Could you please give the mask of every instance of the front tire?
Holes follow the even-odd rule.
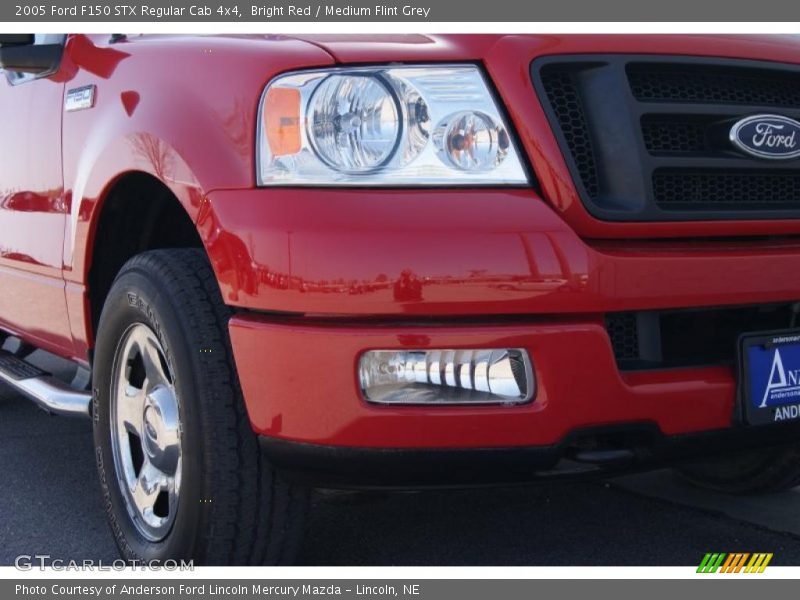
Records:
[[[679,469],[680,474],[691,483],[700,487],[730,494],[740,495],[766,493],[784,491],[800,485],[800,444],[795,444],[788,446],[755,449],[743,451],[724,456],[714,457],[682,465]]]
[[[154,250],[135,256],[120,270],[104,305],[98,329],[94,368],[93,418],[96,459],[109,524],[123,558],[134,561],[190,560],[209,565],[288,564],[298,550],[308,491],[288,485],[263,459],[246,413],[226,329],[231,312],[223,303],[213,272],[201,249]]]

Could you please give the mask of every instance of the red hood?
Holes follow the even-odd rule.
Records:
[[[475,60],[482,58],[503,35],[432,35],[412,34],[382,35],[360,34],[343,35],[333,34],[292,36],[313,44],[329,52],[338,62],[383,62],[400,60],[410,62],[418,60],[439,61],[452,61]]]
[[[546,34],[482,35],[474,34],[426,35],[419,34],[399,35],[356,34],[347,35],[320,34],[291,36],[315,45],[330,53],[338,62],[347,63],[442,61],[482,60],[488,56],[494,46],[507,44],[511,38],[523,39],[537,48],[537,54],[609,52],[622,52],[706,55],[797,62],[800,57],[800,38],[796,36],[714,35],[561,35]]]

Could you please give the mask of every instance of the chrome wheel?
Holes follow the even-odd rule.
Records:
[[[117,479],[130,517],[139,532],[149,541],[159,541],[169,533],[177,511],[181,478],[181,426],[178,402],[173,379],[161,344],[153,331],[145,324],[137,323],[128,328],[118,344],[113,363],[110,420],[112,449]]]

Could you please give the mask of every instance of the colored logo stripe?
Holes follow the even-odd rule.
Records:
[[[746,568],[744,572],[749,573],[763,573],[773,556],[773,553],[758,553],[753,555],[753,556]]]
[[[773,553],[706,553],[697,570],[698,573],[715,573],[718,571],[721,573],[763,573],[773,556]]]
[[[721,572],[728,573],[740,572],[745,562],[750,555],[749,553],[732,553],[734,554],[729,554],[727,559],[723,565]]]
[[[726,556],[726,553],[707,553],[704,557],[700,565],[697,570],[698,573],[715,573],[722,563]]]

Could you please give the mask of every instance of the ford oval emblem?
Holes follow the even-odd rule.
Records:
[[[778,115],[754,115],[743,119],[735,123],[730,131],[730,140],[737,148],[750,155],[767,159],[791,159],[800,157],[800,122],[790,118]]]

